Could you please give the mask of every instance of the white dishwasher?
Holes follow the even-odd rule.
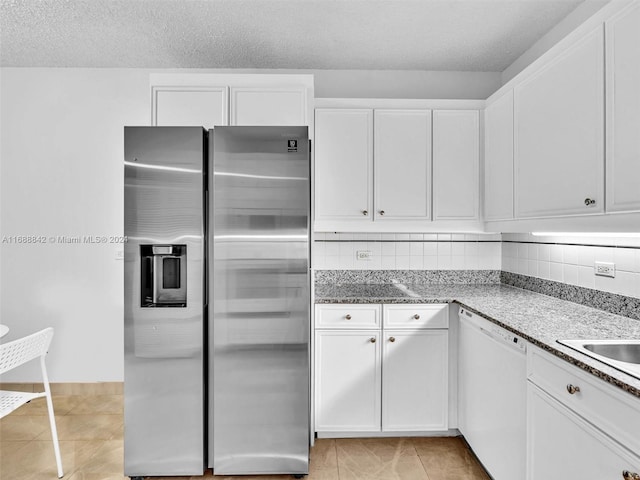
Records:
[[[459,335],[458,398],[459,429],[477,456],[494,480],[525,479],[526,458],[526,341],[491,322],[461,307],[459,311],[460,325]]]

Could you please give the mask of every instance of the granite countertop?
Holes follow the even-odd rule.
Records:
[[[457,303],[524,338],[533,344],[640,398],[640,380],[556,342],[559,339],[640,339],[640,321],[526,290],[499,284],[470,285],[466,284],[434,285],[425,284],[415,285],[391,284],[345,284],[341,285],[315,284],[315,300],[316,304],[337,303]]]

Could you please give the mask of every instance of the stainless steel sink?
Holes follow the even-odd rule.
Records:
[[[557,340],[557,342],[602,362],[614,368],[640,379],[640,340]]]
[[[621,344],[604,343],[600,344],[589,343],[584,345],[584,348],[596,354],[615,360],[636,364],[640,364],[640,343],[632,344],[627,343]]]

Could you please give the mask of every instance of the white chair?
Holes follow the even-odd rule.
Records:
[[[6,343],[0,345],[0,375],[40,356],[40,361],[45,392],[38,393],[0,390],[0,418],[4,417],[21,406],[36,398],[46,397],[51,430],[59,478],[63,478],[63,471],[54,414],[50,388],[45,363],[45,358],[54,333],[53,328],[47,328],[38,332],[20,339]]]

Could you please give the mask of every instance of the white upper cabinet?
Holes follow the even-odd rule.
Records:
[[[640,4],[636,3],[605,23],[606,36],[607,102],[607,203],[606,208],[607,212],[640,211]]]
[[[316,220],[348,220],[354,222],[371,222],[373,215],[373,111],[369,109],[315,109],[315,200]]]
[[[374,217],[375,221],[398,220],[429,220],[431,207],[431,110],[393,110],[375,109],[374,114]]]
[[[181,87],[165,87],[161,86],[152,88],[153,104],[152,125],[159,126],[202,126],[208,129],[222,125],[228,125],[228,91],[227,87],[191,87],[187,86]]]
[[[513,188],[513,89],[509,91],[485,108],[485,152],[484,163],[485,167],[484,186],[484,220],[508,220],[513,218],[513,205],[514,201]]]
[[[434,220],[476,220],[479,216],[479,112],[474,110],[433,110],[433,194]]]
[[[231,106],[230,125],[307,125],[307,96],[306,89],[302,87],[281,88],[277,87],[230,87]]]
[[[515,126],[515,205],[517,217],[544,217],[600,213],[604,211],[604,31],[600,26],[514,88]]]
[[[152,97],[152,125],[165,126],[202,126],[208,129],[222,125],[306,125],[313,126],[313,75],[251,74],[195,74],[150,74],[150,82]]]

